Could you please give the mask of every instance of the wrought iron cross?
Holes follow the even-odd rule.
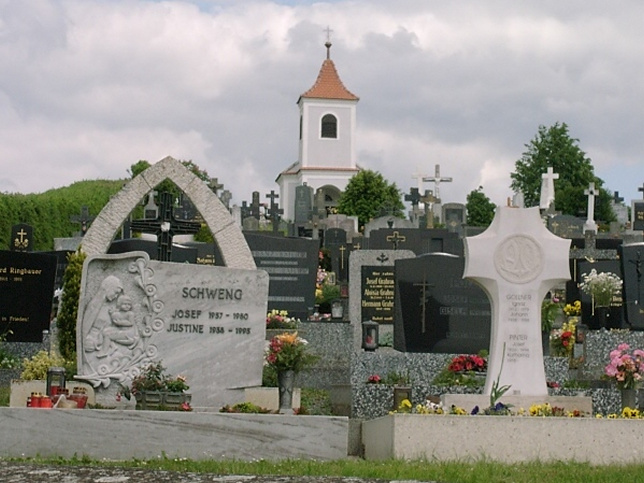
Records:
[[[174,217],[173,210],[173,196],[169,193],[165,192],[160,195],[161,203],[159,214],[156,219],[135,220],[131,222],[131,230],[144,233],[154,233],[157,237],[157,259],[160,261],[171,261],[172,240],[175,235],[197,233],[201,227],[201,223],[179,220]]]

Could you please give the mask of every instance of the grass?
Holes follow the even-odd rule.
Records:
[[[228,460],[224,461],[195,461],[162,457],[155,460],[134,460],[126,462],[111,462],[97,461],[85,458],[61,459],[39,459],[19,460],[45,464],[99,466],[103,466],[156,469],[169,471],[207,473],[221,475],[272,475],[295,476],[328,476],[370,478],[394,480],[439,481],[443,483],[541,483],[546,480],[550,483],[604,483],[608,481],[626,481],[633,482],[644,481],[644,465],[620,465],[592,466],[586,463],[545,463],[503,464],[486,461],[479,461],[470,463],[392,460],[379,462],[350,459],[326,462],[302,460],[266,461],[245,462]]]
[[[8,407],[10,402],[10,387],[8,386],[0,386],[0,407]]]

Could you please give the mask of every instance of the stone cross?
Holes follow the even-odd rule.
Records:
[[[85,205],[81,207],[81,211],[80,215],[75,215],[69,218],[74,223],[79,223],[81,226],[80,237],[84,236],[88,229],[91,222],[95,219],[89,215],[89,208]]]
[[[158,193],[156,190],[152,190],[147,196],[147,202],[144,207],[144,218],[156,218],[158,215],[158,207],[155,202],[155,198]]]
[[[452,177],[441,177],[440,172],[440,165],[436,163],[435,168],[435,176],[431,177],[426,177],[422,178],[422,182],[434,182],[434,189],[433,191],[438,203],[441,203],[440,190],[439,192],[441,182],[451,182],[453,181]]]
[[[465,266],[463,278],[471,280],[480,285],[489,297],[492,310],[492,323],[488,370],[484,393],[489,395],[496,380],[500,386],[509,385],[509,395],[548,396],[544,367],[541,337],[541,304],[547,292],[556,284],[570,279],[568,256],[570,241],[555,236],[546,229],[541,219],[538,207],[523,209],[498,206],[493,221],[486,231],[480,235],[465,238]]]
[[[211,178],[208,184],[209,188],[217,195],[219,190],[224,188],[224,184],[220,184],[218,181],[218,178]]]
[[[420,169],[419,171],[417,167],[417,173],[416,173],[412,175],[412,179],[416,179],[417,181],[417,188],[419,192],[423,192],[423,184],[424,178],[425,178],[429,175],[420,173]]]
[[[591,182],[588,189],[584,191],[584,194],[588,196],[587,220],[584,225],[584,231],[592,231],[597,232],[597,225],[594,219],[594,213],[595,197],[599,192],[596,190],[594,182]]]
[[[438,201],[438,200],[434,195],[432,190],[426,190],[424,196],[420,199],[424,204],[425,210],[426,224],[426,228],[433,228],[433,223],[434,219],[433,212],[431,209],[432,204]]]
[[[229,190],[225,190],[220,194],[220,199],[226,208],[229,208],[230,200],[232,199],[232,195],[230,191]]]
[[[195,222],[178,220],[174,217],[173,210],[173,196],[169,193],[161,193],[161,209],[159,215],[155,220],[135,220],[131,222],[131,230],[146,233],[154,233],[157,237],[157,257],[159,261],[171,261],[172,241],[173,236],[181,234],[193,234],[198,232],[201,227],[201,223]]]
[[[559,179],[559,174],[554,172],[552,166],[548,166],[546,173],[542,174],[542,180],[540,201],[540,205],[539,205],[541,209],[546,209],[550,208],[551,203],[555,202],[555,195],[554,180]]]

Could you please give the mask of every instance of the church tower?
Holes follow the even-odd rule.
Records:
[[[337,205],[340,194],[346,187],[350,178],[354,176],[360,169],[356,164],[355,146],[356,106],[359,99],[344,86],[330,57],[331,42],[327,40],[325,44],[327,54],[314,85],[300,96],[297,103],[300,111],[299,142],[298,160],[278,175],[276,181],[280,189],[280,204],[284,211],[283,219],[294,220],[295,187],[305,184],[313,189],[316,200],[323,200],[324,206],[329,209]]]

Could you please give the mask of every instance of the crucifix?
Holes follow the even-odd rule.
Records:
[[[594,220],[594,213],[595,197],[599,192],[596,190],[594,182],[590,182],[588,189],[584,191],[584,194],[588,196],[587,220],[584,225],[584,231],[592,231],[597,232],[597,225]]]
[[[397,250],[398,248],[398,244],[401,242],[405,242],[406,240],[406,236],[400,235],[398,231],[394,231],[392,234],[386,237],[386,241],[391,242],[393,245],[393,250]]]
[[[426,190],[424,196],[419,199],[424,203],[425,210],[426,224],[426,228],[433,228],[434,224],[433,225],[434,219],[433,212],[431,209],[432,204],[438,200],[433,194],[433,190]]]
[[[425,272],[423,275],[423,281],[420,283],[414,283],[413,286],[417,286],[421,287],[421,294],[420,301],[419,305],[421,306],[421,333],[426,333],[426,318],[427,304],[430,297],[430,292],[427,291],[427,287],[428,289],[436,286],[427,282],[427,276]]]
[[[173,210],[173,196],[169,193],[164,192],[160,196],[161,206],[159,214],[156,219],[135,220],[131,222],[131,230],[146,233],[154,233],[157,237],[157,257],[159,261],[171,261],[172,241],[173,236],[181,234],[193,234],[198,232],[201,228],[201,224],[196,222],[178,220],[174,217]]]
[[[81,207],[81,211],[80,215],[74,215],[69,219],[74,223],[79,223],[81,226],[80,237],[84,236],[88,229],[91,222],[94,218],[89,215],[89,208],[85,205]]]
[[[434,182],[434,188],[433,192],[435,197],[439,203],[441,202],[440,191],[439,192],[441,182],[452,182],[454,178],[450,177],[441,177],[440,172],[440,165],[436,163],[435,168],[435,175],[432,177],[427,177],[421,178],[423,182]]]

